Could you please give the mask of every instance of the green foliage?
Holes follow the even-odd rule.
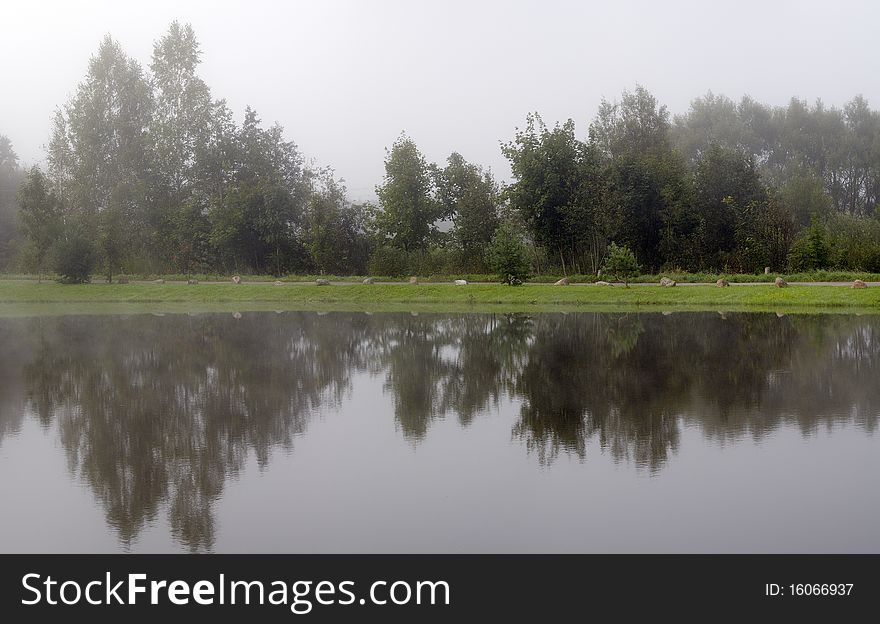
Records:
[[[374,211],[372,217],[373,227],[381,242],[406,251],[424,250],[436,235],[436,221],[442,217],[444,208],[433,196],[434,186],[429,166],[412,139],[402,134],[394,143],[385,160],[385,177],[383,183],[375,189],[382,210]]]
[[[631,250],[626,246],[619,246],[612,242],[608,248],[602,272],[611,276],[617,281],[623,281],[627,286],[630,279],[636,276],[640,272],[640,268],[635,256]]]
[[[74,227],[60,238],[54,250],[54,270],[61,282],[73,284],[89,282],[96,265],[95,249],[88,233],[82,227]]]
[[[666,209],[667,201],[663,191],[664,181],[655,166],[656,162],[629,156],[621,156],[608,166],[609,195],[608,209],[610,225],[609,230],[614,239],[634,250],[634,254],[649,266],[658,267],[661,262],[659,255],[660,234],[662,230],[662,216]]]
[[[778,199],[792,217],[795,227],[802,228],[809,226],[812,218],[827,219],[831,211],[831,199],[824,190],[821,179],[808,172],[796,174],[779,188]]]
[[[654,97],[643,87],[637,86],[634,92],[623,91],[620,102],[602,101],[596,118],[590,129],[590,139],[604,157],[611,160],[623,157],[663,159],[670,151],[669,138],[669,115],[665,106],[660,105]]]
[[[745,97],[738,103],[710,93],[693,101],[689,113],[676,118],[674,134],[676,144],[690,163],[696,163],[714,145],[754,156],[761,163],[761,173],[772,185],[783,190],[783,199],[793,214],[798,227],[806,226],[813,212],[822,215],[827,205],[835,212],[866,216],[871,215],[880,198],[880,171],[877,167],[877,141],[880,136],[880,115],[871,109],[863,96],[856,96],[842,108],[828,107],[818,100],[813,106],[793,97],[787,106],[771,108]]]
[[[829,264],[835,267],[857,271],[880,272],[880,221],[872,217],[858,217],[850,215],[836,215],[827,221],[824,234],[828,250]]]
[[[48,180],[37,167],[33,167],[18,192],[18,199],[22,229],[28,241],[34,265],[40,275],[44,271],[52,249],[61,232],[61,208],[57,199],[49,188]]]
[[[433,275],[442,276],[440,281],[447,281],[447,276],[456,275],[463,273],[457,251],[449,246],[434,245],[427,249],[408,252],[388,245],[375,248],[372,252],[368,265],[370,275],[402,277],[409,276],[422,276],[428,278]]]
[[[526,126],[501,148],[511,167],[513,183],[501,190],[488,171],[453,152],[441,166],[428,162],[411,139],[402,134],[387,153],[377,207],[353,206],[345,199],[345,188],[328,170],[311,167],[279,125],[265,127],[250,107],[239,126],[226,102],[215,98],[198,74],[201,52],[192,27],[175,22],[156,43],[146,71],[109,36],[103,39],[74,95],[52,118],[46,175],[30,175],[18,197],[14,192],[24,177],[7,138],[0,136],[0,269],[9,270],[17,253],[21,267],[43,273],[64,224],[88,234],[99,264],[110,280],[115,272],[144,273],[210,271],[283,275],[290,273],[352,274],[421,275],[487,272],[491,266],[487,252],[502,220],[518,220],[527,234],[528,258],[538,273],[594,276],[611,239],[631,250],[637,262],[649,270],[752,272],[772,268],[875,270],[880,268],[880,115],[858,96],[840,109],[793,99],[787,106],[771,108],[745,98],[738,102],[710,93],[693,101],[689,112],[671,121],[667,110],[643,87],[601,104],[586,141],[577,136],[573,120],[547,127],[537,114],[527,115]],[[822,225],[807,225],[814,216]]]
[[[155,156],[156,174],[160,179],[164,198],[172,208],[185,201],[199,183],[200,156],[208,150],[212,102],[209,88],[196,73],[200,60],[199,46],[192,28],[173,21],[165,35],[155,43],[150,67],[155,91],[153,113],[149,122]]]
[[[801,236],[795,240],[789,253],[788,262],[790,269],[796,271],[810,271],[829,267],[829,251],[825,231],[825,226],[814,217],[810,226],[807,230],[803,231]]]
[[[334,179],[330,171],[323,171],[319,179],[320,188],[311,194],[306,210],[306,235],[308,250],[312,261],[320,273],[336,274],[349,270],[357,273],[365,271],[368,252],[368,243],[364,230],[364,207],[348,203],[345,197],[345,189],[341,182]]]
[[[19,241],[20,234],[18,219],[18,207],[16,199],[16,192],[24,177],[24,173],[19,166],[17,157],[8,138],[0,133],[0,269],[5,269],[11,266],[21,245]]]
[[[384,245],[376,248],[370,256],[369,265],[369,273],[375,275],[401,276],[410,274],[409,267],[409,261],[407,253],[402,249],[388,245]]]
[[[479,166],[468,163],[459,153],[453,153],[447,160],[446,168],[435,170],[437,193],[443,209],[444,217],[453,219],[453,237],[461,252],[462,262],[465,266],[478,270],[485,270],[485,252],[487,245],[491,242],[499,223],[498,207],[500,202],[498,187],[489,172],[484,172]]]
[[[519,285],[527,278],[530,272],[530,265],[526,248],[522,241],[521,237],[510,224],[503,224],[497,230],[489,248],[489,261],[492,268],[497,274],[501,281],[509,285]]]
[[[278,124],[264,129],[255,111],[247,107],[243,124],[237,126],[225,101],[213,101],[208,87],[197,74],[201,51],[190,26],[174,22],[154,47],[149,73],[127,56],[118,43],[107,36],[90,62],[88,72],[69,103],[55,114],[48,152],[50,186],[63,206],[67,219],[89,230],[108,276],[124,265],[131,270],[175,270],[188,273],[210,262],[222,268],[280,274],[297,269],[312,269],[304,237],[304,213],[310,190],[310,175],[294,142],[286,141]]]
[[[169,222],[166,227],[169,235],[166,240],[169,250],[171,264],[183,274],[189,277],[194,273],[207,267],[211,251],[210,246],[211,225],[205,210],[197,200],[193,198],[185,202],[176,210],[169,215]]]
[[[548,128],[538,114],[529,114],[525,130],[518,130],[513,141],[502,145],[502,151],[510,163],[514,181],[505,191],[511,208],[518,213],[536,243],[547,248],[553,257],[558,257],[564,266],[566,255],[571,265],[582,264],[596,265],[605,236],[598,203],[603,193],[603,183],[596,152],[576,137],[574,121],[569,120],[563,124]]]
[[[624,90],[620,102],[611,103],[603,100],[596,118],[590,127],[590,144],[601,157],[607,186],[603,200],[599,208],[607,240],[612,239],[630,247],[639,261],[655,269],[674,257],[681,264],[693,265],[693,252],[697,221],[690,213],[690,182],[680,157],[672,149],[669,137],[669,118],[667,110],[642,86],[631,93]]]
[[[70,207],[87,214],[95,214],[108,206],[113,189],[120,184],[136,185],[147,176],[150,150],[148,129],[153,109],[153,98],[149,83],[140,64],[128,57],[119,44],[108,35],[103,40],[97,52],[90,60],[87,76],[79,85],[73,98],[65,109],[66,120],[62,117],[55,129],[56,135],[52,137],[53,147],[50,151],[50,165],[54,171],[68,175],[63,199]],[[148,206],[142,202],[138,206],[139,217],[146,221]],[[55,157],[62,154],[68,162],[57,162]]]
[[[125,233],[122,212],[119,207],[111,205],[100,214],[98,232],[97,251],[104,269],[108,282],[112,282],[113,275],[119,272],[121,260],[125,251],[124,237]]]
[[[765,216],[768,198],[767,191],[762,184],[753,158],[745,154],[713,145],[697,164],[694,176],[694,205],[699,218],[700,247],[699,254],[701,268],[724,268],[741,271],[753,269],[756,265],[754,255],[762,244],[759,221]],[[741,245],[746,245],[741,256],[735,256]]]

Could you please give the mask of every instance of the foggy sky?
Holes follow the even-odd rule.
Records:
[[[498,144],[510,139],[529,111],[538,111],[547,122],[573,118],[583,138],[603,96],[611,99],[641,83],[674,113],[686,112],[690,100],[711,90],[738,99],[745,93],[764,103],[784,106],[792,95],[837,106],[862,93],[875,109],[880,107],[880,55],[876,47],[876,26],[880,21],[880,3],[775,1],[699,2],[449,1],[282,1],[193,2],[154,0],[137,3],[96,1],[36,2],[0,0],[0,134],[8,135],[24,164],[43,162],[52,111],[72,96],[103,36],[109,33],[146,68],[155,42],[174,19],[192,24],[204,53],[200,72],[216,98],[226,98],[240,123],[246,104],[255,108],[266,125],[277,120],[308,158],[332,167],[346,180],[351,198],[367,199],[382,178],[384,151],[404,129],[431,161],[442,161],[453,151],[492,169],[502,181],[510,174]]]

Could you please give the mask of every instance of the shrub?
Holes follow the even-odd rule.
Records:
[[[858,217],[847,215],[835,215],[828,223],[826,234],[828,241],[830,259],[829,264],[836,267],[857,271],[865,271],[872,272],[880,270],[880,221],[874,218]]]
[[[85,232],[79,229],[74,229],[58,241],[55,251],[54,271],[59,275],[59,281],[66,283],[85,283],[89,282],[96,263],[95,250],[92,242]]]
[[[410,273],[417,275],[445,275],[460,272],[461,268],[458,264],[455,251],[454,249],[435,245],[422,252],[417,252],[410,254]]]
[[[408,260],[406,252],[401,249],[389,246],[383,246],[375,249],[370,258],[369,263],[369,272],[374,275],[401,276],[409,273]]]
[[[618,246],[614,243],[611,243],[608,248],[604,265],[602,270],[604,274],[611,275],[616,281],[623,281],[628,288],[628,281],[639,274],[640,268],[633,252],[626,246]]]
[[[530,265],[526,248],[521,239],[511,226],[505,224],[498,228],[491,242],[488,255],[491,267],[498,275],[501,281],[509,285],[520,285],[530,274]]]
[[[824,226],[819,223],[817,219],[813,218],[810,227],[803,231],[799,237],[792,244],[788,257],[788,263],[791,270],[798,271],[809,271],[829,267],[829,249]]]

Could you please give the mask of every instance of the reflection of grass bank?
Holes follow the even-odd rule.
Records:
[[[262,283],[242,284],[203,284],[192,286],[177,283],[155,284],[148,283],[67,285],[16,281],[0,281],[0,304],[64,304],[64,311],[72,310],[75,304],[115,304],[142,310],[146,307],[169,306],[184,311],[201,308],[252,309],[337,309],[358,310],[409,309],[466,310],[476,308],[494,311],[538,309],[624,307],[654,307],[663,309],[778,310],[796,310],[815,311],[819,309],[880,310],[880,288],[874,287],[858,290],[840,286],[793,286],[781,290],[771,285],[733,286],[726,288],[705,285],[664,288],[657,286],[641,286],[629,288],[586,285],[563,287],[532,284],[516,287],[497,285],[407,284],[335,285],[320,287],[307,283],[276,285]]]

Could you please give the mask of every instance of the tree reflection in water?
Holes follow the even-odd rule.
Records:
[[[0,320],[4,356],[0,361],[0,439],[20,429],[26,405],[44,426],[57,425],[70,470],[89,484],[123,543],[129,543],[166,507],[175,539],[193,551],[211,550],[215,539],[214,507],[227,478],[237,475],[251,452],[262,469],[275,449],[291,449],[317,408],[333,409],[347,398],[355,374],[366,373],[381,380],[400,433],[414,445],[424,439],[435,419],[453,416],[465,427],[491,407],[512,399],[518,412],[511,433],[543,464],[564,454],[584,459],[592,440],[615,459],[657,472],[679,446],[682,426],[695,425],[708,437],[722,441],[764,436],[784,422],[798,426],[805,435],[820,427],[848,421],[873,432],[880,409],[878,317],[784,316],[769,314],[628,314],[594,313],[525,315],[305,313],[278,314],[130,316],[91,316]]]

